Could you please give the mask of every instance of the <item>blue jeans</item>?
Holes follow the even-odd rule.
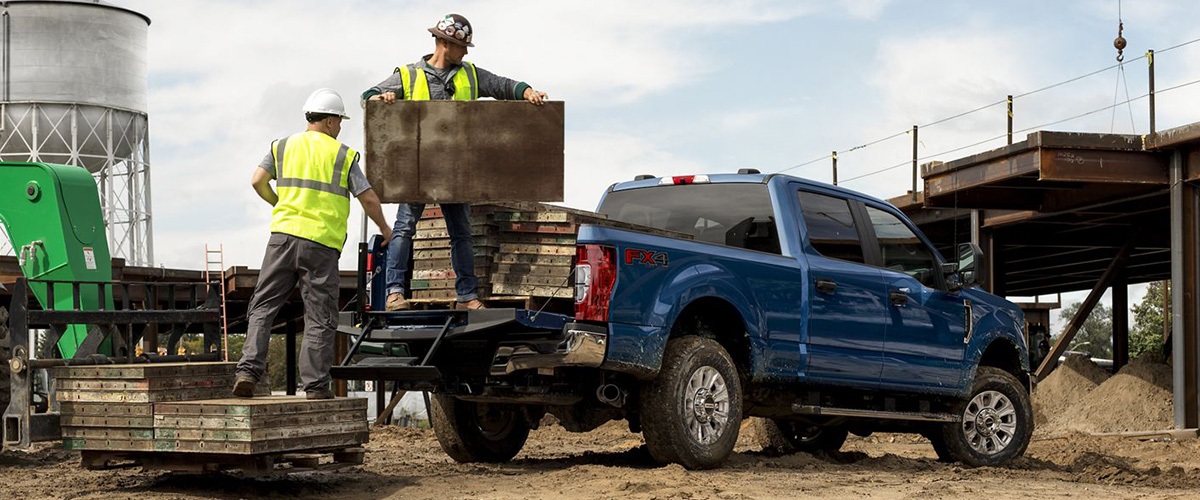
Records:
[[[470,207],[465,203],[440,203],[451,242],[451,263],[456,276],[455,286],[458,302],[467,302],[478,298],[477,287],[477,278],[474,272],[473,238],[471,234]],[[388,246],[386,278],[388,294],[397,293],[403,294],[408,288],[407,278],[413,253],[413,237],[416,231],[417,224],[426,205],[414,203],[409,204],[401,203],[398,208],[392,239]]]

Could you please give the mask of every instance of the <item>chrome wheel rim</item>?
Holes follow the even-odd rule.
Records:
[[[995,455],[1005,450],[1012,442],[1017,432],[1017,408],[1007,396],[997,391],[985,391],[978,394],[967,404],[962,417],[962,428],[968,445],[977,452],[988,456]]]
[[[683,410],[689,433],[696,442],[707,445],[715,442],[722,436],[729,423],[730,400],[728,387],[724,378],[717,370],[709,366],[699,367],[689,378],[684,393]]]

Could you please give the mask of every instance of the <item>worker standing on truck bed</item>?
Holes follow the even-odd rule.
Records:
[[[496,75],[463,60],[472,44],[474,32],[467,18],[457,14],[449,14],[428,30],[435,37],[435,51],[416,62],[397,68],[391,76],[363,93],[362,100],[381,100],[390,103],[398,99],[419,100],[474,100],[481,96],[502,100],[526,100],[540,106],[547,97],[546,93],[535,90],[527,84]],[[478,297],[477,278],[474,273],[474,258],[469,205],[465,203],[440,203],[451,242],[451,259],[456,278],[457,308],[478,309],[485,307]],[[408,289],[407,276],[413,251],[413,237],[425,203],[400,203],[392,236],[397,240],[388,249],[386,280],[388,297],[385,310],[391,311],[411,308],[403,293]]]
[[[273,206],[271,232],[258,282],[247,311],[248,331],[233,390],[235,396],[252,398],[256,382],[264,376],[271,330],[276,315],[299,281],[304,305],[305,330],[299,360],[300,376],[307,399],[332,399],[330,369],[334,360],[334,342],[338,320],[339,271],[338,260],[345,241],[351,194],[356,197],[366,213],[382,232],[385,243],[391,238],[391,230],[383,216],[380,201],[361,170],[357,152],[336,140],[346,115],[342,98],[334,90],[323,88],[312,93],[303,106],[308,130],[272,142],[271,149],[253,174],[252,186],[260,197]],[[274,178],[277,192],[270,189]]]

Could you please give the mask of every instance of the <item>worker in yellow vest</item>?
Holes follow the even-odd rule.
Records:
[[[362,100],[380,100],[390,103],[399,99],[414,100],[474,100],[483,97],[505,100],[525,100],[541,106],[548,94],[532,88],[529,84],[498,76],[463,60],[471,46],[474,33],[469,21],[459,14],[448,14],[428,30],[435,39],[435,51],[416,62],[397,68],[391,76],[363,93]],[[485,307],[478,296],[471,231],[470,208],[467,203],[440,203],[451,242],[451,262],[456,276],[455,283],[458,308],[477,309]],[[386,310],[391,311],[411,308],[404,295],[408,287],[407,276],[413,251],[413,237],[418,222],[425,207],[425,203],[400,203],[393,232],[395,240],[388,248],[386,279],[387,294]]]
[[[253,174],[252,186],[262,199],[273,206],[271,232],[258,281],[247,312],[247,334],[242,357],[238,364],[233,394],[239,397],[253,397],[255,385],[265,374],[270,335],[276,314],[299,283],[304,305],[305,328],[299,359],[300,376],[307,399],[332,399],[334,395],[330,388],[330,369],[334,360],[334,344],[338,319],[339,275],[338,261],[346,238],[351,196],[356,197],[367,215],[379,228],[386,243],[392,232],[383,215],[379,199],[363,175],[358,152],[337,140],[343,120],[348,119],[342,99],[334,90],[322,88],[311,94],[303,107],[308,130],[272,142],[271,148]],[[275,180],[275,190],[271,189],[270,180]]]

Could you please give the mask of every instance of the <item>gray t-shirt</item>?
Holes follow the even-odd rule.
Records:
[[[351,165],[348,178],[348,183],[349,191],[356,197],[367,190],[372,188],[359,165],[360,155],[357,153]],[[276,179],[277,175],[274,156],[272,150],[268,152],[259,165],[260,168],[268,172],[272,179]]]

